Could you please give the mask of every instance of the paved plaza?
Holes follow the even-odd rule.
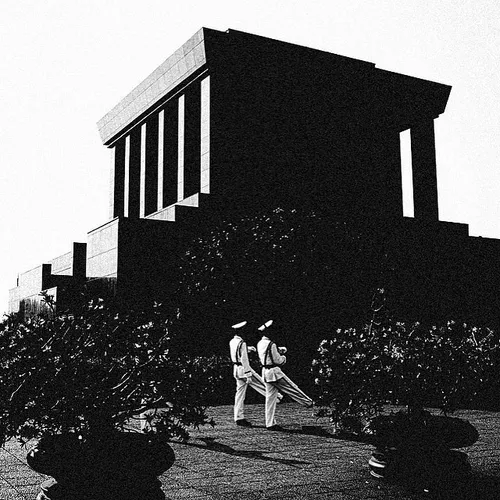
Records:
[[[176,457],[176,463],[160,477],[167,499],[223,500],[290,499],[390,499],[398,500],[427,498],[488,500],[500,499],[500,413],[477,411],[459,411],[453,415],[469,420],[479,430],[480,438],[474,445],[464,450],[468,453],[472,467],[472,474],[462,484],[454,484],[439,492],[411,490],[402,486],[384,483],[371,477],[367,465],[372,449],[371,445],[353,440],[339,439],[328,435],[329,427],[327,419],[316,419],[311,411],[292,403],[282,403],[277,410],[277,417],[286,432],[269,432],[264,427],[264,404],[247,405],[247,417],[255,426],[251,428],[239,428],[232,423],[232,406],[221,406],[208,409],[217,424],[215,428],[206,427],[193,431],[187,443],[172,443]],[[0,450],[0,500],[21,499],[34,500],[45,477],[29,469],[25,462],[26,451],[13,441]]]

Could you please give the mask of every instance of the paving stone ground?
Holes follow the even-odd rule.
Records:
[[[312,411],[292,403],[278,405],[277,417],[286,432],[270,432],[264,428],[264,404],[247,405],[247,418],[255,424],[252,428],[236,427],[232,421],[232,406],[211,407],[208,412],[218,424],[214,427],[204,427],[191,432],[191,439],[186,443],[172,442],[176,457],[174,465],[160,477],[166,499],[224,500],[291,499],[366,499],[410,500],[424,498],[455,500],[500,500],[500,413],[468,410],[457,412],[453,416],[467,419],[479,430],[480,438],[474,445],[462,450],[468,453],[473,472],[460,483],[444,484],[440,491],[426,491],[388,483],[371,478],[367,465],[373,447],[369,444],[317,434],[322,430],[327,432],[331,430],[327,419],[315,419]],[[28,468],[25,461],[26,450],[14,442],[9,442],[4,449],[0,449],[0,500],[19,499],[34,500],[45,477]]]

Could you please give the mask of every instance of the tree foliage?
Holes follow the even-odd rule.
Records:
[[[227,339],[217,334],[222,325],[229,325],[232,318],[244,318],[257,326],[271,317],[281,326],[287,337],[281,339],[289,346],[300,345],[311,355],[317,341],[334,318],[342,323],[360,314],[359,303],[366,303],[366,290],[370,290],[380,274],[380,266],[367,266],[367,262],[378,259],[379,247],[368,245],[357,228],[344,222],[334,221],[331,215],[321,209],[310,207],[297,208],[282,206],[250,216],[239,215],[202,229],[190,242],[180,262],[180,285],[178,294],[189,307],[190,324],[184,323],[190,339],[197,339],[196,344],[207,349],[226,349]],[[304,334],[308,335],[308,342],[303,342]]]
[[[187,438],[187,427],[209,423],[205,410],[218,386],[222,373],[219,360],[189,357],[175,341],[177,315],[158,304],[140,311],[122,311],[109,307],[101,300],[95,300],[71,315],[55,314],[51,317],[33,317],[24,321],[11,316],[3,323],[0,332],[0,443],[14,436],[23,441],[49,433],[74,432],[84,437],[102,435],[127,426],[130,420],[148,409],[163,407],[168,408],[151,429],[168,437]]]
[[[316,383],[320,389],[320,415],[329,416],[338,427],[360,430],[389,402],[407,405],[410,412],[419,412],[426,406],[439,407],[446,413],[472,405],[484,405],[482,398],[488,385],[499,386],[495,379],[500,369],[498,337],[491,329],[476,327],[452,321],[440,326],[426,326],[420,323],[388,322],[367,324],[362,328],[339,329],[320,343],[313,367]]]

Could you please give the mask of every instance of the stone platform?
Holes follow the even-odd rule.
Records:
[[[332,437],[327,434],[330,429],[327,419],[315,419],[313,412],[294,403],[286,403],[278,405],[277,420],[285,429],[284,433],[267,431],[264,426],[264,404],[247,405],[247,418],[255,425],[251,428],[236,427],[232,421],[232,406],[210,407],[209,412],[217,424],[214,428],[206,427],[191,432],[191,439],[186,443],[171,443],[176,455],[176,463],[160,477],[167,499],[223,500],[292,499],[381,499],[405,500],[425,498],[485,500],[500,499],[500,413],[469,410],[456,412],[454,416],[467,419],[479,430],[480,438],[474,445],[464,450],[468,453],[472,467],[472,474],[461,484],[443,485],[442,491],[411,490],[402,486],[384,483],[371,477],[367,465],[372,449],[370,444]],[[26,450],[13,441],[0,450],[0,500],[21,499],[34,500],[45,477],[28,468],[25,461]]]

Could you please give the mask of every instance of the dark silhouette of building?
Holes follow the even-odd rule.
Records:
[[[88,233],[87,244],[75,244],[73,253],[62,258],[69,263],[62,272],[56,260],[19,276],[18,286],[10,291],[10,311],[17,311],[25,299],[34,299],[40,290],[54,291],[60,304],[67,303],[84,276],[89,287],[111,286],[113,292],[131,297],[148,297],[167,292],[176,279],[174,256],[180,244],[202,224],[216,224],[221,215],[235,211],[247,213],[284,203],[300,206],[311,204],[327,209],[332,220],[345,220],[358,225],[363,238],[383,243],[390,249],[391,269],[390,286],[402,312],[416,317],[421,313],[439,315],[466,311],[469,316],[495,322],[499,308],[500,241],[468,236],[468,225],[439,221],[434,122],[444,110],[452,87],[379,69],[371,63],[232,30],[224,32],[202,28],[97,123],[101,139],[113,154],[110,196],[110,220]],[[403,217],[400,133],[409,129],[411,136],[414,218]],[[369,290],[351,294],[356,300],[369,300]],[[371,283],[357,284],[353,276],[352,290]],[[366,261],[366,273],[370,273],[370,261]]]

